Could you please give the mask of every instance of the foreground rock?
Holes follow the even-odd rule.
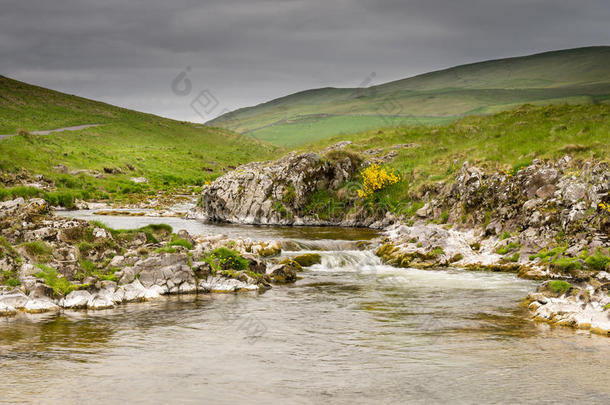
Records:
[[[610,274],[603,272],[588,283],[575,285],[562,281],[555,280],[544,283],[539,289],[537,293],[531,294],[527,297],[526,303],[535,320],[561,326],[568,326],[580,329],[589,330],[593,333],[610,336]]]
[[[54,216],[52,209],[42,200],[34,199],[27,201],[22,198],[0,204],[0,315],[9,316],[21,311],[32,313],[81,309],[96,310],[112,308],[126,302],[151,300],[169,294],[225,293],[264,291],[274,283],[287,283],[296,281],[296,277],[287,270],[282,275],[276,271],[267,272],[268,263],[274,265],[282,249],[278,241],[234,240],[222,235],[207,237],[194,237],[183,231],[174,234],[168,225],[151,225],[137,230],[116,231],[83,221]]]

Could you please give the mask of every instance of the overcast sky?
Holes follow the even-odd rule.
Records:
[[[126,107],[174,118],[201,122],[223,111],[256,104],[297,91],[325,86],[355,87],[364,83],[377,84],[417,74],[470,62],[582,46],[610,44],[610,1],[604,0],[248,0],[0,0],[0,74],[43,86]],[[199,117],[189,104],[205,90],[216,100],[209,103],[209,116]],[[191,88],[181,79],[172,87],[172,82],[184,70]]]

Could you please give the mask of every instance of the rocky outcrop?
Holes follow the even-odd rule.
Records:
[[[531,252],[553,243],[560,236],[569,246],[578,245],[579,249],[605,247],[610,243],[610,214],[599,205],[610,202],[610,169],[607,163],[574,161],[568,155],[556,162],[538,160],[516,172],[486,172],[465,162],[453,183],[432,185],[423,189],[416,197],[427,204],[416,213],[421,219],[450,224],[457,229],[473,229],[484,236],[499,236],[507,232],[518,233],[523,248]]]
[[[174,234],[168,225],[155,225],[132,231],[116,231],[83,221],[54,216],[52,209],[42,200],[36,199],[29,200],[18,199],[0,204],[0,267],[0,315],[13,315],[19,311],[34,313],[53,311],[82,309],[95,310],[112,308],[121,303],[154,299],[167,294],[213,293],[222,292],[263,291],[271,287],[271,283],[295,282],[297,277],[286,268],[284,272],[267,272],[267,267],[276,263],[282,248],[280,242],[245,239],[230,239],[222,235],[206,237],[189,235],[185,230]],[[221,254],[230,254],[237,261],[228,263]]]
[[[271,224],[298,225],[327,223],[310,215],[306,208],[311,201],[311,196],[317,191],[337,189],[349,180],[359,167],[360,159],[357,155],[339,150],[343,145],[339,145],[321,154],[311,153],[298,154],[291,153],[276,161],[251,163],[239,167],[235,170],[217,179],[205,188],[198,207],[190,213],[190,217],[213,221],[229,222],[249,224]]]
[[[584,329],[601,335],[610,336],[610,274],[601,272],[587,283],[575,285],[562,281],[548,281],[542,284],[536,293],[530,294],[525,302],[531,312],[534,319],[540,321],[560,326],[568,326],[580,329]]]

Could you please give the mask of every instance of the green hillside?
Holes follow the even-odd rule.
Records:
[[[79,192],[76,196],[93,198],[134,199],[162,190],[169,191],[204,183],[242,163],[275,156],[281,152],[278,148],[227,130],[178,121],[129,110],[31,85],[0,76],[0,134],[14,134],[21,129],[22,135],[0,139],[0,180],[7,184],[15,173],[25,168],[30,175],[41,174],[53,181],[59,190]],[[103,125],[72,132],[59,132],[44,136],[30,135],[28,131],[45,130],[85,124],[99,124]],[[137,184],[130,180],[134,177],[145,177],[149,183]],[[68,169],[53,168],[61,164]]]
[[[572,49],[464,65],[364,89],[344,88],[327,88],[304,91],[252,107],[240,109],[212,120],[208,124],[226,128],[283,146],[292,146],[338,134],[406,124],[440,124],[450,122],[466,115],[493,113],[523,104],[558,104],[562,103],[581,104],[607,102],[610,98],[610,46]]]
[[[452,182],[465,160],[489,171],[499,171],[511,174],[532,163],[534,159],[558,159],[568,154],[576,159],[610,161],[610,104],[586,105],[563,105],[544,106],[525,105],[488,116],[468,116],[442,127],[418,126],[407,126],[373,130],[347,135],[336,136],[301,146],[301,151],[320,150],[341,141],[352,141],[344,150],[372,158],[395,154],[394,158],[386,165],[401,176],[400,182],[374,194],[371,201],[367,200],[361,203],[385,207],[395,212],[411,214],[422,205],[412,198],[424,186],[428,187],[438,182]],[[338,214],[351,208],[344,200],[345,193],[341,190],[333,194],[323,189],[313,199],[315,207],[338,207]],[[329,212],[319,212],[323,218]]]

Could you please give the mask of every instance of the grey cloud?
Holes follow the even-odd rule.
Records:
[[[109,0],[105,1],[81,0],[2,0],[0,19],[0,73],[22,80],[80,95],[179,119],[196,119],[185,98],[176,96],[170,90],[171,80],[187,66],[191,66],[190,77],[196,90],[210,89],[225,109],[247,106],[303,89],[325,86],[356,86],[372,72],[376,72],[375,84],[424,72],[479,60],[526,54],[549,50],[608,43],[610,38],[607,22],[610,18],[610,7],[606,0],[567,1],[563,0],[471,0],[454,1],[428,0],[180,0]]]

